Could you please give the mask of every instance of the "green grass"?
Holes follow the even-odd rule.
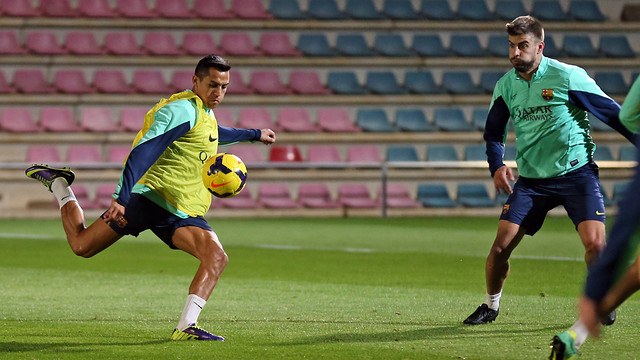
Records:
[[[538,236],[526,238],[514,254],[511,274],[505,286],[500,315],[494,324],[472,327],[460,324],[484,299],[484,260],[495,234],[497,221],[492,218],[346,219],[210,219],[231,260],[201,317],[200,325],[227,338],[228,342],[170,342],[168,336],[177,323],[197,261],[180,251],[172,251],[148,232],[137,238],[127,237],[91,260],[74,256],[66,243],[59,221],[0,220],[0,359],[452,359],[546,359],[550,337],[571,325],[575,319],[575,305],[585,274],[582,246],[568,218],[549,218]],[[590,340],[583,346],[581,359],[638,359],[637,333],[640,305],[635,295],[619,309],[618,321],[598,340]]]

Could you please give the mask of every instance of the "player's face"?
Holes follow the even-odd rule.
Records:
[[[526,34],[522,35],[509,35],[509,59],[516,71],[522,74],[526,74],[530,73],[536,69],[542,55],[542,50],[544,47],[544,42],[538,40],[531,34]]]
[[[212,109],[218,106],[222,101],[226,93],[229,82],[229,71],[222,72],[214,68],[209,68],[209,75],[201,79],[199,79],[195,74],[193,77],[193,92],[197,94],[201,99],[206,107]]]

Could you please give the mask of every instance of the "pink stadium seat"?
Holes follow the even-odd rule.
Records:
[[[64,45],[68,52],[72,54],[85,55],[101,55],[105,53],[105,52],[101,47],[95,37],[93,32],[87,31],[73,31],[66,34],[65,38]]]
[[[17,17],[32,17],[37,16],[41,13],[33,6],[31,0],[13,0],[9,1],[0,1],[0,12],[8,16]]]
[[[0,120],[0,127],[3,131],[17,133],[33,133],[42,131],[41,126],[34,119],[29,108],[25,107],[4,107],[2,110],[2,114]]]
[[[375,208],[379,206],[376,201],[372,199],[369,191],[367,187],[363,184],[341,184],[338,189],[338,201],[344,206],[350,208]]]
[[[175,92],[182,91],[188,89],[193,89],[193,84],[192,79],[194,74],[194,70],[175,70],[172,74],[171,80],[169,85]]]
[[[99,145],[69,145],[67,152],[67,161],[73,163],[102,163],[104,162],[101,150]]]
[[[40,115],[40,122],[44,130],[50,132],[77,132],[81,131],[80,125],[75,120],[71,107],[52,106],[43,108]]]
[[[292,198],[287,184],[279,184],[263,183],[259,185],[258,200],[265,208],[278,209],[292,209],[299,208],[300,204],[294,200]]]
[[[229,19],[234,18],[237,16],[227,8],[225,4],[224,0],[195,0],[194,3],[193,8],[195,11],[197,17],[208,19]]]
[[[156,3],[155,10],[160,17],[167,18],[183,18],[181,19],[193,18],[194,16],[186,2],[183,0],[157,0]]]
[[[151,55],[183,55],[183,51],[179,48],[173,36],[170,32],[162,31],[156,32],[146,32],[143,41],[143,48]]]
[[[263,5],[261,0],[233,0],[231,6],[231,11],[241,18],[250,19],[270,19],[274,16],[268,12]]]
[[[119,124],[113,115],[111,107],[86,107],[81,110],[80,121],[81,126],[84,131],[97,132],[102,132],[106,133],[111,132],[118,132],[122,130]]]
[[[245,163],[265,163],[264,157],[261,151],[260,147],[254,144],[237,144],[231,146],[227,148],[219,148],[219,151],[234,154],[241,158]]]
[[[302,162],[303,160],[302,155],[298,147],[294,145],[273,145],[270,147],[269,160],[271,162]]]
[[[293,46],[287,33],[283,32],[265,32],[260,36],[259,45],[260,49],[265,55],[272,56],[302,56],[302,52]]]
[[[153,18],[157,17],[157,14],[149,8],[146,0],[117,0],[116,5],[116,11],[125,17],[130,18]]]
[[[221,48],[225,53],[229,55],[240,56],[255,56],[262,55],[261,51],[255,47],[251,39],[247,33],[241,32],[226,32],[221,35]]]
[[[123,72],[119,70],[97,70],[94,75],[93,85],[99,92],[106,93],[115,93],[124,94],[133,93],[134,89],[128,83]]]
[[[55,72],[53,84],[57,88],[59,92],[71,94],[79,94],[96,93],[95,89],[88,85],[83,72],[80,70],[59,70]]]
[[[95,200],[91,198],[87,189],[84,185],[74,184],[72,188],[74,195],[78,203],[82,209],[91,210],[97,209],[101,207],[99,203]]]
[[[236,127],[236,124],[237,125],[233,116],[230,109],[226,108],[217,108],[215,109],[214,110],[214,115],[219,126],[232,127]]]
[[[348,148],[347,153],[347,161],[351,163],[381,163],[383,160],[378,148],[374,145],[353,145]]]
[[[25,47],[30,51],[36,54],[53,55],[58,55],[65,54],[66,50],[61,46],[55,33],[50,31],[34,31],[28,33],[26,37],[25,43]]]
[[[238,128],[250,129],[255,128],[259,129],[268,128],[275,130],[276,126],[272,119],[270,112],[267,108],[260,107],[258,108],[241,108],[238,119]]]
[[[298,192],[298,202],[301,203],[303,207],[318,209],[328,209],[337,208],[341,206],[338,202],[333,200],[329,189],[327,185],[323,183],[305,183],[300,185]]]
[[[254,91],[252,87],[245,82],[243,76],[241,72],[235,71],[230,77],[230,83],[227,92],[229,94],[252,94]]]
[[[341,163],[342,161],[340,154],[337,147],[333,145],[309,145],[308,149],[308,153],[307,160],[314,163]]]
[[[113,145],[109,148],[108,157],[108,162],[120,164],[123,164],[131,150],[131,146],[127,145]]]
[[[26,161],[32,163],[44,163],[48,164],[57,163],[61,163],[62,160],[58,148],[54,145],[30,145],[27,151],[27,157]]]
[[[123,131],[133,132],[137,132],[141,130],[143,126],[145,116],[149,109],[148,107],[127,107],[122,109],[120,117],[120,121]]]
[[[0,94],[6,94],[15,93],[16,89],[11,85],[7,79],[4,74],[4,72],[0,71]]]
[[[99,185],[96,191],[96,201],[100,208],[106,209],[110,207],[112,199],[113,199],[113,195],[116,189],[116,184],[103,184]]]
[[[250,77],[250,81],[256,93],[260,94],[277,95],[281,95],[290,94],[293,92],[281,82],[279,73],[275,70],[266,70],[262,71],[256,71],[252,72]]]
[[[77,10],[79,15],[84,17],[99,18],[112,18],[117,16],[117,14],[114,10],[109,3],[109,0],[79,0]]]
[[[158,70],[138,70],[134,72],[133,79],[133,86],[139,93],[152,94],[165,94],[170,95],[175,91],[165,82],[163,74]]]
[[[254,209],[262,207],[257,201],[253,199],[250,188],[245,186],[243,190],[235,196],[231,198],[217,198],[213,197],[214,208],[215,207],[217,208],[222,207],[230,209]]]
[[[291,71],[289,78],[289,86],[293,92],[298,94],[319,95],[324,95],[333,93],[321,82],[317,73],[313,71]]]
[[[318,125],[324,132],[362,132],[361,128],[356,125],[351,119],[347,110],[343,108],[322,108],[318,110]]]
[[[386,193],[387,191],[387,207],[392,208],[416,208],[422,206],[416,200],[412,198],[410,192],[404,184],[394,183],[388,183]],[[379,189],[378,202],[382,202],[382,189]]]
[[[14,71],[13,82],[14,86],[18,92],[28,94],[49,94],[55,91],[54,87],[49,84],[41,70],[37,69],[19,69]]]
[[[281,129],[286,132],[319,132],[320,128],[315,125],[312,121],[306,108],[280,108],[278,118],[278,123]]]
[[[181,46],[185,53],[191,55],[198,55],[203,56],[209,54],[217,54],[224,55],[223,51],[216,45],[213,38],[210,33],[206,32],[187,32],[183,34]]]
[[[48,17],[76,17],[76,12],[69,1],[70,0],[47,0],[45,1],[41,1],[39,8],[43,16]]]
[[[24,54],[26,51],[22,46],[15,31],[0,31],[0,54]]]
[[[145,53],[141,48],[138,43],[134,36],[132,32],[110,32],[105,35],[104,43],[104,47],[107,53],[115,55],[144,55]]]

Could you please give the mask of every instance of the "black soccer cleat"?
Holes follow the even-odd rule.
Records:
[[[602,325],[609,326],[613,324],[615,322],[616,318],[616,310],[614,310],[607,315],[600,318],[600,321]]]
[[[477,308],[474,313],[473,313],[467,318],[463,322],[464,324],[473,325],[477,325],[489,323],[495,320],[499,313],[499,309],[497,310],[490,309],[487,304],[483,304]]]

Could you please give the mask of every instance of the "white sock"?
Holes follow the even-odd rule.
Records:
[[[183,330],[187,328],[192,324],[196,324],[199,316],[202,309],[205,305],[207,301],[194,294],[188,294],[186,302],[182,314],[177,327],[178,330]]]
[[[59,204],[61,209],[67,202],[72,201],[78,202],[71,188],[63,178],[57,178],[52,182],[51,189]]]
[[[502,292],[501,290],[499,293],[495,294],[492,295],[487,293],[486,295],[486,299],[485,304],[487,304],[490,309],[494,310],[498,310],[500,305],[500,299]]]
[[[589,332],[587,328],[581,320],[580,318],[569,330],[573,330],[576,334],[576,339],[574,343],[575,347],[578,348],[585,342],[589,334]]]

